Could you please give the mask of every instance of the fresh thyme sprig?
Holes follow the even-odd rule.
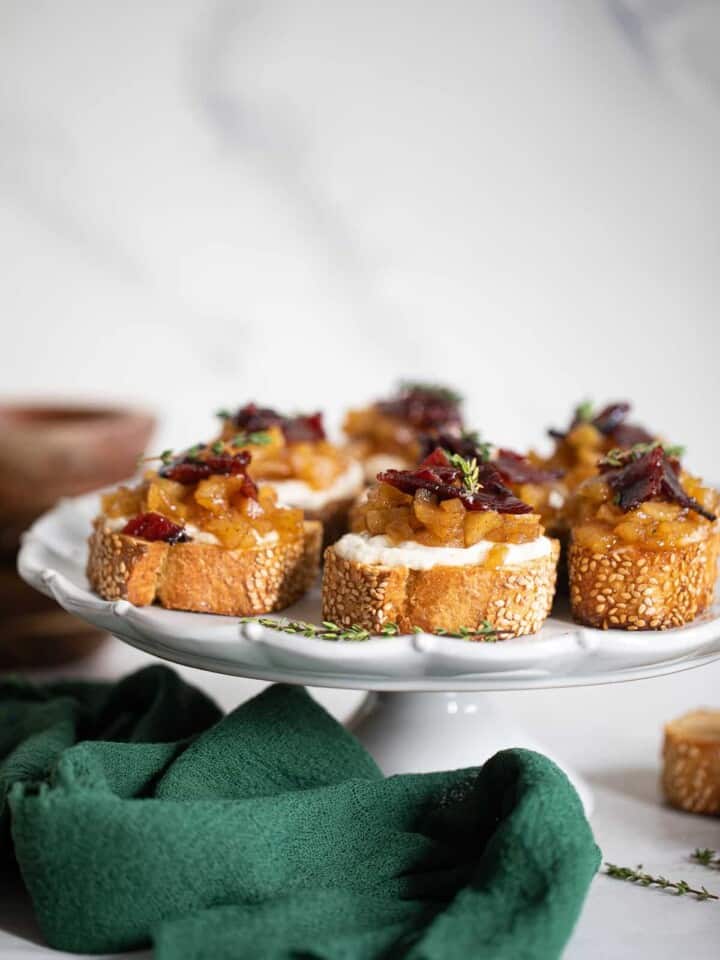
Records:
[[[718,851],[707,848],[696,848],[690,856],[690,859],[704,866],[715,868],[720,868],[720,856],[718,855]]]
[[[145,463],[147,463],[159,460],[165,465],[169,464],[172,460],[174,456],[174,451],[171,449],[167,449],[162,451],[159,455],[143,456],[139,457],[137,463],[138,467]]]
[[[580,422],[592,422],[594,411],[594,406],[591,400],[585,400],[576,407],[575,414],[575,418]]]
[[[451,454],[448,459],[452,465],[460,469],[464,488],[471,494],[475,493],[480,489],[478,461],[475,457],[467,459],[458,454]]]
[[[363,641],[368,639],[374,634],[358,625],[344,626],[325,620],[319,625],[300,620],[275,619],[267,617],[242,617],[240,623],[255,623],[290,634],[297,634],[312,638],[317,638],[338,641]],[[431,631],[425,631],[418,627],[412,628],[411,633],[419,633],[430,632],[436,635],[475,641],[494,642],[504,639],[510,635],[506,632],[497,630],[486,619],[476,628],[462,627],[457,633],[438,628]],[[402,635],[399,626],[392,622],[387,622],[381,628],[378,635],[388,637]]]
[[[235,448],[245,447],[251,445],[263,446],[271,443],[272,437],[268,431],[257,431],[248,433],[242,432],[237,434],[232,438],[231,445]]]
[[[674,881],[662,876],[654,876],[641,870],[643,865],[639,865],[634,869],[605,862],[607,876],[638,884],[645,887],[656,886],[665,890],[672,890],[679,896],[690,894],[700,901],[713,900],[718,901],[720,897],[709,891],[703,886],[693,887],[684,880]]]
[[[170,464],[178,455],[173,449],[169,448],[162,451],[159,455],[155,455],[138,458],[138,467],[142,464],[159,460],[166,466]],[[207,448],[207,444],[203,443],[196,443],[188,449],[184,455],[189,460],[197,460],[201,452]],[[212,452],[217,454],[223,452],[224,446],[221,441],[216,441],[210,448]]]
[[[649,452],[657,446],[662,446],[663,451],[667,456],[679,459],[685,454],[685,447],[681,445],[677,445],[663,444],[658,441],[653,442],[634,444],[631,448],[624,450],[621,448],[614,448],[610,450],[600,462],[604,465],[615,467],[623,466],[631,461],[635,461]]]

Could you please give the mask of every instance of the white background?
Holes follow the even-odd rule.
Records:
[[[545,0],[355,3],[322,0],[127,0],[1,0],[0,11],[0,319],[4,329],[0,365],[1,392],[112,395],[150,404],[164,414],[165,440],[177,446],[208,430],[213,408],[254,398],[294,407],[324,406],[334,419],[347,404],[365,401],[402,375],[451,381],[467,392],[471,419],[491,438],[509,444],[540,442],[546,425],[563,423],[576,399],[633,398],[640,418],[690,449],[689,464],[705,475],[720,476],[720,454],[713,433],[717,387],[719,276],[720,6],[712,0]]]
[[[449,381],[467,393],[470,418],[489,438],[512,446],[541,442],[545,426],[563,423],[577,399],[634,399],[639,419],[689,447],[688,465],[709,478],[720,479],[717,355],[720,344],[720,5],[714,0],[455,0],[447,3],[242,0],[0,0],[0,394],[117,397],[149,406],[161,415],[161,444],[194,442],[209,430],[213,408],[254,399],[294,408],[323,406],[336,423],[344,407],[374,397],[400,375]],[[704,702],[716,704],[720,669],[712,668],[615,688],[506,695],[533,734],[580,767],[596,790],[595,830],[607,858],[701,880],[683,858],[695,844],[720,847],[717,822],[663,810],[655,788],[662,721]],[[569,954],[579,958],[633,957],[715,956],[720,909],[598,879]],[[7,902],[2,956],[34,954],[37,932]],[[116,643],[89,668],[99,675],[120,674],[137,662]],[[254,685],[213,681],[227,707],[248,694]],[[340,716],[351,708],[350,694],[329,700]]]

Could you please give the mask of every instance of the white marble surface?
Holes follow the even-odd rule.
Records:
[[[670,717],[705,703],[717,703],[720,669],[719,663],[667,677],[609,686],[487,695],[551,752],[564,758],[587,780],[595,795],[595,809],[591,823],[605,860],[631,866],[642,863],[647,870],[705,885],[720,894],[720,873],[688,863],[688,854],[697,846],[720,849],[720,820],[681,813],[663,806],[657,787],[662,726]],[[720,904],[681,899],[659,890],[637,888],[601,875],[595,878],[580,920],[563,960],[662,960],[692,955],[695,960],[715,960],[720,929]],[[0,956],[5,960],[52,960],[68,955],[45,948],[26,897],[18,888],[0,889]],[[62,672],[97,677],[118,677],[150,661],[150,657],[113,639],[92,659]],[[203,687],[227,710],[262,689],[262,683],[178,668],[185,678]],[[317,689],[312,692],[338,719],[346,719],[362,699],[358,692]],[[144,952],[126,956],[144,958]]]

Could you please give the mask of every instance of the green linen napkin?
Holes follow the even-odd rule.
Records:
[[[0,799],[12,842],[0,850],[6,861],[15,854],[45,937],[53,947],[80,952],[106,952],[154,944],[159,960],[316,958],[334,960],[404,957],[414,960],[465,960],[469,957],[546,960],[561,955],[600,859],[579,800],[564,774],[546,758],[526,750],[504,750],[478,769],[385,778],[358,742],[301,688],[273,686],[226,717],[203,695],[163,667],[149,667],[115,685],[61,683],[40,689],[23,682],[0,682]]]

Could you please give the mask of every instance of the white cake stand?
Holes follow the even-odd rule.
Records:
[[[155,607],[136,607],[125,601],[105,602],[90,589],[85,576],[86,543],[92,517],[98,512],[98,498],[95,494],[62,502],[36,522],[25,535],[18,561],[20,575],[30,584],[55,599],[67,611],[160,658],[214,672],[278,682],[367,690],[368,697],[350,724],[386,774],[479,765],[498,750],[516,745],[548,752],[517,727],[488,692],[610,683],[653,677],[704,665],[720,658],[720,604],[689,626],[663,632],[601,631],[578,626],[560,609],[535,636],[485,644],[426,634],[396,637],[375,637],[363,642],[338,642],[306,637],[227,617],[170,611]],[[319,590],[314,590],[282,616],[320,622]],[[576,786],[589,813],[592,795],[580,777],[554,756]],[[592,719],[579,716],[578,727]]]

